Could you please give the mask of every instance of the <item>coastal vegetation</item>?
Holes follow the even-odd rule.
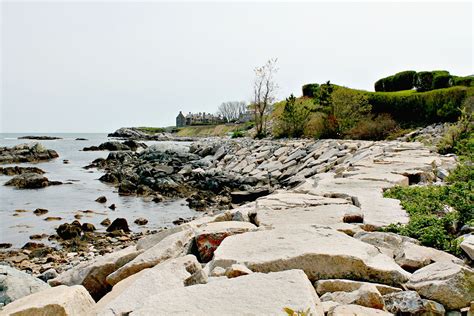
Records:
[[[284,101],[275,103],[272,118],[274,122],[273,129],[273,136],[279,137],[341,138],[378,140],[385,139],[398,135],[403,130],[439,122],[454,122],[460,117],[463,101],[474,95],[474,76],[464,77],[452,76],[446,71],[419,72],[406,71],[378,80],[375,84],[375,92],[353,89],[334,84],[329,81],[322,84],[310,83],[302,87],[303,96],[299,98],[291,96]]]
[[[438,151],[445,154],[452,153],[457,154],[461,162],[449,175],[446,179],[447,185],[443,186],[435,185],[403,187],[395,187],[385,192],[385,197],[395,198],[400,200],[403,207],[410,214],[410,222],[406,225],[390,225],[386,230],[418,239],[422,244],[450,252],[456,255],[461,255],[459,245],[462,240],[463,228],[474,226],[474,173],[473,156],[474,148],[473,119],[474,97],[471,96],[465,100],[461,109],[462,115],[456,124],[452,125],[438,146]]]

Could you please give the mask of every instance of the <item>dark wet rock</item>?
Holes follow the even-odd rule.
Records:
[[[58,157],[57,151],[47,149],[38,143],[33,143],[31,144],[21,144],[10,148],[8,147],[0,147],[0,164],[15,163],[32,162],[47,161]]]
[[[145,218],[139,218],[135,220],[134,223],[138,225],[146,225],[148,222],[149,221]]]
[[[116,209],[116,205],[115,204],[111,204],[109,207],[109,209],[114,210]]]
[[[28,242],[21,248],[24,250],[32,250],[42,248],[46,247],[45,246],[43,243],[29,242]]]
[[[33,212],[34,214],[38,216],[44,215],[44,214],[48,213],[48,210],[46,210],[48,209],[38,208],[34,211]]]
[[[67,223],[62,224],[58,227],[56,231],[58,235],[61,239],[66,240],[78,237],[80,237],[82,232],[82,229],[80,223],[78,226],[75,222],[77,222],[77,220],[71,224]]]
[[[61,217],[53,216],[51,217],[47,217],[43,220],[48,221],[58,221],[63,219]]]
[[[32,189],[43,188],[52,185],[58,185],[63,183],[56,181],[50,181],[45,177],[39,174],[33,173],[26,173],[15,176],[4,184],[7,186],[14,186],[20,189]]]
[[[155,195],[152,200],[153,202],[158,203],[163,201],[164,200],[163,196],[159,194],[155,194]]]
[[[346,223],[363,223],[364,219],[364,215],[362,213],[358,212],[350,212],[343,215],[343,222]]]
[[[12,244],[10,243],[0,243],[0,249],[7,249],[12,247]]]
[[[108,218],[104,219],[100,224],[103,226],[104,226],[108,227],[111,223],[110,219]]]
[[[265,196],[271,193],[270,189],[266,188],[261,188],[256,190],[248,191],[237,191],[231,192],[232,202],[237,204],[240,203],[253,201],[260,197]]]
[[[30,258],[43,258],[50,254],[54,252],[54,249],[50,247],[42,246],[44,247],[39,247],[35,249],[33,249],[29,255]]]
[[[128,140],[124,142],[112,141],[110,141],[103,143],[98,146],[92,146],[83,148],[83,151],[98,151],[102,150],[115,151],[135,151],[140,148],[147,148],[146,144],[137,142],[133,140]]]
[[[48,237],[48,235],[46,234],[35,234],[28,237],[32,240],[40,240]]]
[[[105,203],[107,202],[107,198],[105,196],[102,196],[98,197],[95,201],[99,203]]]
[[[173,224],[178,226],[185,223],[189,222],[192,219],[186,219],[179,217],[181,218],[179,218],[176,220],[175,220],[172,222]]]
[[[18,139],[22,139],[37,140],[55,140],[62,139],[61,137],[45,136],[34,136],[28,135],[30,136],[26,136],[18,137]]]
[[[23,167],[15,166],[13,167],[0,167],[0,174],[11,176],[23,174],[28,173],[44,174],[45,172],[42,170],[36,167]]]
[[[89,139],[83,138],[77,138],[74,140],[79,141],[86,141]]]
[[[63,164],[69,164],[69,160],[65,159],[63,160]]]
[[[135,184],[132,182],[128,180],[123,180],[120,184],[118,190],[119,194],[122,195],[130,195],[136,193],[137,188]]]
[[[147,196],[154,195],[155,192],[149,187],[145,185],[139,185],[136,191],[137,195],[143,196]],[[120,187],[119,188],[120,190]]]
[[[95,226],[93,224],[89,223],[83,223],[81,226],[82,231],[85,232],[92,232],[96,230]]]
[[[110,232],[121,230],[124,232],[130,232],[130,231],[127,220],[124,218],[116,218],[105,231]]]

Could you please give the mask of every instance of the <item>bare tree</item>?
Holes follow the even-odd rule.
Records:
[[[241,114],[245,113],[246,109],[247,109],[247,105],[245,101],[228,101],[230,102],[225,102],[221,104],[218,108],[218,114],[223,116],[228,122],[234,122],[238,120]]]
[[[278,86],[275,81],[274,77],[278,69],[276,66],[277,60],[276,58],[268,60],[263,66],[255,68],[254,94],[253,107],[255,119],[256,133],[256,137],[263,137],[266,133],[266,115],[269,111],[275,100],[275,96]]]

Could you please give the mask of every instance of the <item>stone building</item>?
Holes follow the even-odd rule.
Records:
[[[184,115],[183,115],[181,111],[180,111],[177,117],[176,118],[176,127],[184,127],[186,124],[186,119]]]

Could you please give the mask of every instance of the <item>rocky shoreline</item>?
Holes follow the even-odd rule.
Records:
[[[112,133],[108,133],[108,137],[111,137],[139,141],[151,141],[149,140],[158,141],[181,141],[186,142],[195,141],[199,138],[187,137],[182,137],[176,136],[171,133],[165,132],[161,132],[150,134],[151,133],[146,133],[138,128],[131,127],[129,128],[124,127],[119,129]]]
[[[408,216],[397,200],[382,197],[384,190],[395,185],[421,185],[426,182],[440,182],[457,163],[455,157],[439,156],[420,143],[329,140],[312,141],[230,140],[215,139],[200,141],[192,145],[189,152],[177,151],[160,152],[152,146],[140,152],[124,151],[111,152],[107,158],[94,161],[89,167],[100,168],[107,172],[100,181],[116,184],[119,194],[147,195],[150,199],[170,198],[174,196],[186,196],[191,206],[204,211],[201,217],[145,237],[119,233],[131,241],[106,254],[95,255],[76,265],[65,266],[65,271],[37,287],[37,278],[3,266],[5,279],[21,280],[31,286],[20,294],[7,288],[6,297],[13,298],[2,312],[6,314],[23,311],[27,314],[36,309],[46,312],[56,308],[71,314],[104,315],[149,315],[158,312],[165,314],[282,314],[284,310],[307,311],[313,315],[389,315],[393,314],[434,315],[474,312],[474,273],[472,266],[474,244],[464,243],[465,260],[432,248],[421,246],[416,240],[377,230],[393,223],[407,223]]]

